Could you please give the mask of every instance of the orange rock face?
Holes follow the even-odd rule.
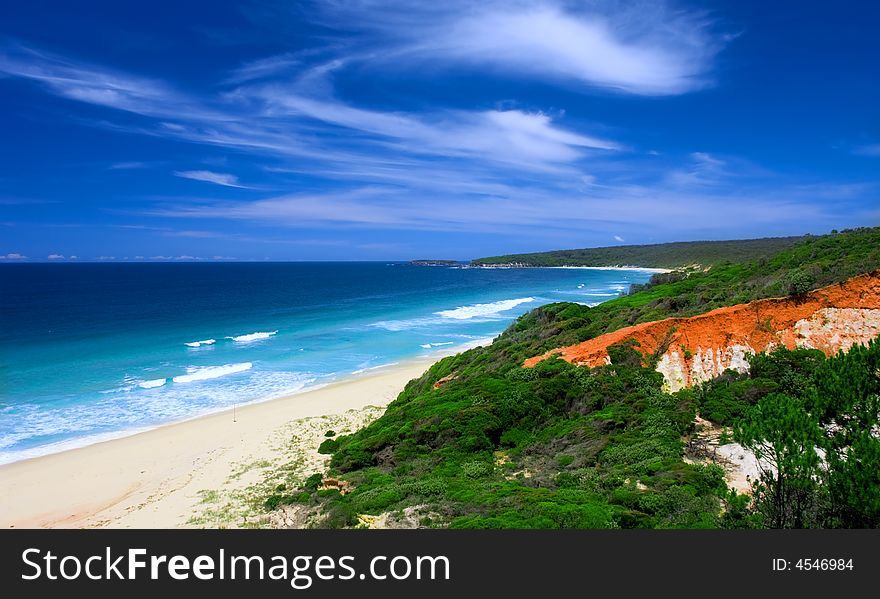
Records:
[[[783,346],[790,348],[816,348],[830,355],[857,343],[865,343],[880,334],[880,270],[814,291],[801,297],[771,298],[719,309],[689,318],[673,318],[627,327],[576,345],[556,349],[524,361],[524,367],[530,367],[554,354],[576,365],[596,366],[610,363],[607,347],[631,339],[639,342],[638,350],[647,355],[653,355],[665,346],[656,368],[664,375],[667,388],[672,391],[715,377],[728,368],[743,371],[748,368],[747,355]]]

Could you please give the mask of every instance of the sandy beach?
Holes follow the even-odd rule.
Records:
[[[254,527],[269,525],[261,505],[266,493],[279,484],[294,485],[312,473],[323,471],[328,457],[315,451],[327,432],[350,433],[381,415],[384,407],[397,396],[408,381],[421,375],[441,354],[432,359],[407,362],[352,377],[311,391],[241,407],[221,412],[89,446],[0,466],[0,525],[4,528],[95,528]]]
[[[611,271],[636,271],[658,273],[668,273],[673,271],[673,269],[652,267],[626,266],[556,266],[546,268],[561,269],[575,269],[588,270]]]

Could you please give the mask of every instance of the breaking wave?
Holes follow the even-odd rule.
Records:
[[[535,297],[526,297],[499,301],[490,303],[462,306],[454,309],[435,312],[434,314],[445,318],[459,320],[465,320],[473,318],[490,316],[510,310],[522,304],[535,301]]]
[[[193,368],[188,369],[188,374],[177,376],[172,379],[174,383],[187,383],[213,379],[228,375],[245,371],[251,369],[253,365],[250,361],[245,363],[231,364],[211,367]]]
[[[277,334],[279,332],[278,331],[264,332],[256,332],[244,335],[236,336],[228,336],[226,338],[239,343],[249,343],[255,341],[269,338]]]
[[[158,387],[160,387],[166,384],[167,380],[166,378],[156,379],[144,381],[137,385],[142,388],[147,389]]]
[[[217,341],[214,339],[209,339],[205,340],[198,341],[185,343],[186,346],[196,348],[205,345],[213,345]]]

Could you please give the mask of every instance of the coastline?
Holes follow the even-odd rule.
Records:
[[[576,269],[589,270],[612,271],[630,271],[660,273],[666,273],[671,272],[675,269],[653,267],[644,267],[627,265],[613,266],[587,266],[573,265],[551,266],[543,266],[519,264],[481,264],[479,265],[467,266],[464,268],[501,269]]]
[[[269,473],[282,468],[286,477],[306,475],[324,468],[317,447],[325,431],[352,432],[382,414],[385,406],[396,398],[407,382],[422,375],[436,360],[492,341],[483,339],[408,361],[349,376],[318,387],[193,418],[77,448],[0,465],[0,488],[5,489],[0,506],[0,528],[152,528],[248,526],[258,524],[246,508],[248,489],[260,483]],[[223,498],[234,500],[220,511],[213,505]]]
[[[633,271],[659,273],[665,273],[672,272],[674,269],[648,267],[630,266],[553,266],[543,268],[562,269],[578,269],[593,270],[616,271]]]

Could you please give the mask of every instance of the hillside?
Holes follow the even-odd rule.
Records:
[[[623,328],[575,345],[555,349],[524,361],[524,367],[531,367],[555,355],[568,362],[581,366],[600,366],[610,363],[609,347],[634,340],[634,349],[657,363],[656,369],[664,376],[666,389],[674,391],[715,378],[730,368],[744,373],[748,368],[748,356],[781,347],[789,349],[817,349],[830,356],[855,344],[865,344],[880,334],[880,270],[808,293],[791,297],[758,300],[745,304],[716,309],[701,315],[685,318],[670,318]]]
[[[811,291],[880,269],[880,229],[861,229],[818,237],[808,237],[771,257],[660,277],[636,292],[594,307],[565,303],[542,306],[521,317],[490,345],[441,360],[419,379],[411,381],[380,418],[353,434],[329,435],[320,450],[331,455],[330,471],[281,485],[266,501],[267,509],[307,512],[319,526],[344,527],[368,524],[379,516],[386,523],[408,526],[551,528],[880,526],[880,443],[870,431],[880,423],[879,391],[880,341],[830,358],[812,349],[784,350],[749,357],[749,372],[731,372],[693,388],[670,393],[652,355],[647,357],[626,343],[604,346],[611,364],[581,368],[554,357],[523,369],[524,360],[557,348],[575,345],[622,328],[672,317],[682,318],[760,299],[793,295],[792,303]],[[785,481],[761,478],[753,493],[754,501],[729,489],[722,466],[694,459],[692,438],[698,413],[756,454],[771,446]],[[834,467],[819,469],[810,449],[820,449]]]
[[[495,256],[472,260],[471,264],[480,266],[505,265],[552,267],[565,266],[636,266],[662,268],[677,268],[693,264],[710,265],[725,262],[743,262],[771,256],[802,241],[807,237],[782,237],[741,240],[677,242],[647,245],[624,245],[605,247]]]

